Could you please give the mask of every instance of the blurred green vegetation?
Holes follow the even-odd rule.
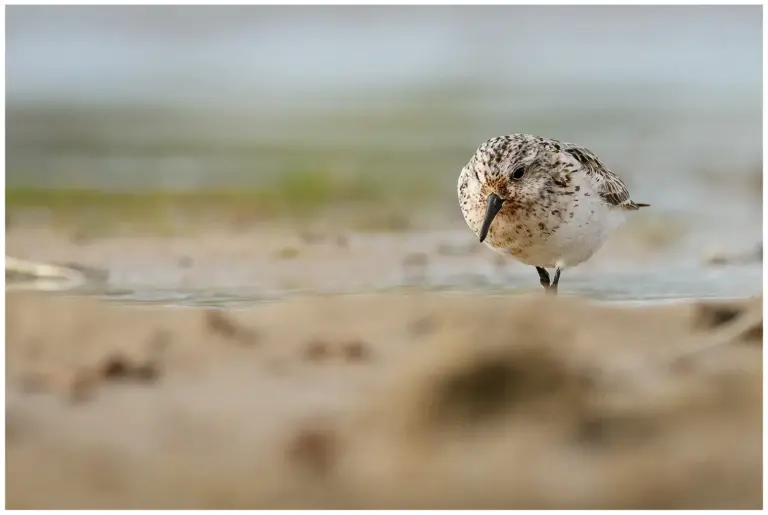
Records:
[[[655,89],[641,98],[659,101],[634,104],[629,89],[571,90],[565,98],[543,87],[494,89],[471,84],[448,86],[441,83],[411,90],[289,107],[265,103],[234,108],[213,104],[121,106],[36,104],[9,106],[6,113],[6,205],[10,223],[22,222],[29,211],[39,223],[83,227],[90,233],[113,233],[122,228],[179,233],[211,222],[243,227],[262,221],[303,223],[327,217],[349,229],[371,231],[410,230],[421,214],[441,223],[462,223],[456,204],[456,181],[460,171],[480,143],[490,137],[519,130],[587,144],[611,161],[631,181],[630,165],[643,170],[675,170],[675,174],[693,173],[698,152],[669,157],[643,150],[665,144],[681,131],[699,126],[707,138],[725,115],[739,118],[740,114],[681,107]],[[647,229],[659,246],[676,237],[662,228]]]
[[[358,230],[402,230],[410,227],[409,217],[397,213],[408,212],[414,206],[426,209],[437,199],[433,182],[428,176],[420,176],[341,173],[327,169],[292,168],[271,177],[260,186],[181,190],[163,189],[117,190],[79,188],[10,187],[6,189],[6,213],[10,220],[22,219],[27,212],[45,213],[51,226],[90,227],[89,232],[108,232],[118,225],[164,233],[179,232],[202,221],[239,225],[262,221],[286,220],[299,221],[345,211],[350,228]]]

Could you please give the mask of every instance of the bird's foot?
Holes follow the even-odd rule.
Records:
[[[541,286],[545,289],[545,294],[552,295],[557,295],[558,289],[558,285],[561,272],[561,268],[557,268],[553,279],[550,283],[550,278],[549,274],[546,269],[539,267],[535,267],[539,275]]]
[[[550,286],[550,277],[546,269],[539,267],[535,267],[539,275],[540,281],[541,286],[545,289],[545,291],[549,290]]]

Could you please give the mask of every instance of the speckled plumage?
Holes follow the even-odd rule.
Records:
[[[575,144],[524,134],[513,134],[489,139],[481,145],[461,172],[458,183],[458,194],[461,210],[468,225],[482,240],[481,229],[486,218],[490,193],[498,195],[501,207],[491,220],[484,242],[496,251],[510,255],[522,262],[542,269],[555,267],[559,270],[585,262],[604,244],[610,233],[624,221],[626,213],[648,205],[633,202],[625,184],[590,151]]]

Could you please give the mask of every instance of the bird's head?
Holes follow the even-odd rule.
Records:
[[[513,217],[515,210],[535,204],[548,189],[552,179],[547,160],[551,153],[545,152],[536,137],[518,134],[490,139],[481,145],[467,165],[467,174],[479,182],[480,194],[485,202],[485,217],[479,233],[480,242],[484,241],[495,218],[502,211]]]

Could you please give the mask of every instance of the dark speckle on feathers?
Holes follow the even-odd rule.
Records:
[[[600,185],[598,192],[601,198],[611,205],[624,207],[631,210],[635,210],[641,207],[646,207],[648,204],[636,204],[630,200],[630,194],[626,185],[621,179],[603,165],[597,157],[586,149],[573,145],[569,145],[564,151],[578,161],[583,171],[599,181]]]

